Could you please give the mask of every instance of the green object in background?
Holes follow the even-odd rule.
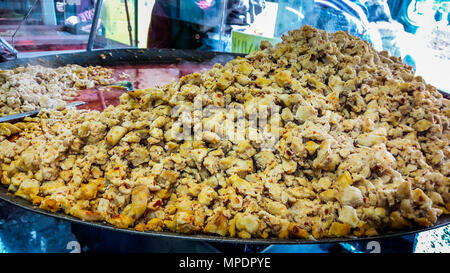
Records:
[[[127,19],[124,0],[109,0],[104,2],[101,12],[101,22],[105,29],[105,37],[112,40],[122,43],[129,46],[130,45],[128,27]],[[135,9],[136,5],[134,0],[128,0],[128,4],[130,19],[130,23],[132,28],[133,34],[133,43],[135,40],[136,29],[135,22]]]
[[[241,32],[233,31],[232,34],[232,52],[235,53],[241,53],[246,54],[259,50],[260,41],[265,40],[269,41],[272,45],[274,45],[282,41],[280,38],[270,38],[262,36],[243,33]]]

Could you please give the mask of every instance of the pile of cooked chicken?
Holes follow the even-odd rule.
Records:
[[[70,109],[41,111],[40,116],[12,124],[0,123],[0,147],[1,181],[12,194],[28,200],[40,208],[54,212],[60,211],[88,221],[105,221],[117,227],[146,231],[168,231],[184,233],[201,233],[244,238],[312,238],[377,235],[393,230],[432,226],[442,214],[450,212],[449,175],[450,103],[432,86],[427,84],[399,59],[384,52],[376,52],[367,42],[342,31],[332,33],[305,26],[284,36],[281,43],[273,47],[267,42],[261,42],[261,50],[223,65],[217,64],[208,72],[190,74],[166,86],[132,91],[122,95],[120,105],[108,108],[102,112]],[[266,122],[254,122],[259,113],[266,113]]]
[[[20,67],[10,70],[0,70],[0,116],[15,114],[35,110],[42,108],[61,110],[65,108],[67,104],[66,101],[72,100],[78,95],[80,90],[93,88],[99,85],[106,85],[110,84],[114,81],[112,69],[97,66],[84,67],[72,64],[57,68],[50,68],[39,65],[29,65],[26,67]]]

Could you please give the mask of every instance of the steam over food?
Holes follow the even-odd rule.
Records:
[[[29,118],[14,124],[0,123],[0,141],[1,181],[12,194],[28,200],[38,207],[54,212],[61,211],[87,221],[105,221],[119,228],[187,233],[202,233],[244,238],[313,238],[355,236],[372,236],[392,230],[434,225],[440,215],[450,212],[449,103],[433,86],[427,84],[398,58],[374,51],[367,42],[341,31],[330,33],[306,26],[289,33],[275,48],[267,42],[261,42],[261,51],[231,61],[224,66],[217,64],[208,72],[191,74],[163,87],[132,91],[121,96],[121,104],[101,112],[82,110],[43,110],[37,118]]]

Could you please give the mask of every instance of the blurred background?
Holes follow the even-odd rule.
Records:
[[[148,47],[165,48],[194,49],[212,51],[247,53],[257,50],[261,39],[268,40],[275,44],[280,41],[281,36],[291,30],[306,24],[329,31],[343,30],[367,40],[378,50],[386,50],[392,55],[401,57],[429,82],[445,92],[450,92],[445,75],[450,63],[450,1],[446,0],[271,0],[108,0],[0,0],[0,38],[18,51],[18,57],[34,56],[46,52],[74,51],[86,49],[96,8],[98,9],[99,17],[92,48]]]

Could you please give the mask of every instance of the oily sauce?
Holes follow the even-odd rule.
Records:
[[[163,86],[179,79],[183,76],[196,72],[204,72],[211,68],[213,65],[185,62],[178,64],[156,64],[131,66],[109,67],[114,69],[114,78],[118,81],[129,81],[133,83],[135,89],[143,89],[158,86]],[[85,109],[102,111],[110,105],[116,106],[120,103],[119,98],[123,93],[127,92],[126,88],[108,87],[103,86],[95,88],[83,90],[79,92],[79,95],[72,100],[87,102],[87,104],[78,107],[78,109]]]

